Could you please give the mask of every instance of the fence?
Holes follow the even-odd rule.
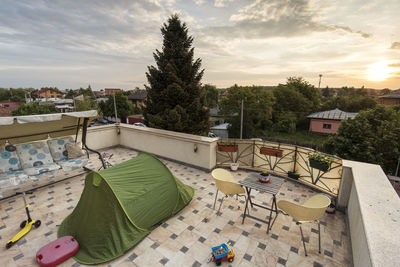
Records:
[[[294,145],[254,140],[233,140],[221,140],[218,145],[216,158],[217,160],[217,166],[228,166],[234,162],[238,162],[241,168],[261,171],[264,170],[280,175],[285,176],[295,177],[298,181],[308,185],[336,197],[338,194],[342,172],[342,161],[339,157],[332,156],[333,162],[328,166],[315,166],[315,162],[310,163],[309,156],[309,152],[315,152],[315,150]],[[227,142],[230,145],[226,146]]]

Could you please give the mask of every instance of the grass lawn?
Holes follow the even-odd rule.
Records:
[[[267,140],[280,142],[285,143],[297,144],[301,146],[317,147],[319,148],[323,147],[323,146],[328,139],[329,137],[328,135],[314,134],[306,130],[299,130],[301,131],[297,131],[294,133],[285,133],[268,131],[264,132],[263,139]]]

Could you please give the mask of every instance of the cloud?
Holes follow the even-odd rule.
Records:
[[[391,49],[400,49],[400,42],[393,42],[390,48]]]
[[[144,45],[154,41],[159,31],[162,19],[166,14],[164,8],[155,2],[120,0],[113,1],[101,0],[94,5],[92,1],[86,0],[80,1],[78,5],[70,1],[48,1],[33,5],[27,1],[12,1],[6,0],[0,11],[0,25],[7,30],[0,32],[0,42],[63,49],[85,51],[93,51],[104,54],[123,54],[134,53],[139,50],[143,49]]]
[[[224,7],[228,4],[227,3],[234,1],[232,0],[215,0],[214,5],[216,7]]]
[[[268,1],[262,0],[257,0],[252,3],[240,9],[230,17],[230,21],[234,23],[233,25],[218,26],[210,27],[208,33],[231,38],[255,38],[253,39],[281,36],[285,37],[300,36],[310,34],[314,32],[337,31],[344,31],[348,33],[359,35],[364,38],[368,38],[372,35],[358,30],[354,30],[348,26],[334,25],[317,21],[318,15],[318,10],[315,10],[310,7],[310,0],[272,0]]]
[[[205,2],[205,0],[193,0],[194,3],[198,6],[200,6],[204,4]]]

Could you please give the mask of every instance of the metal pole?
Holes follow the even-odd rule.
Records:
[[[398,174],[400,163],[400,157],[399,155],[398,162],[395,174],[395,175],[397,178]]]
[[[320,89],[321,82],[322,74],[319,74],[319,87],[318,88]]]
[[[242,139],[243,129],[243,108],[244,102],[242,98],[241,105],[241,116],[240,131],[240,139]]]
[[[115,119],[116,124],[118,124],[117,111],[116,103],[115,92],[113,94],[114,107]]]

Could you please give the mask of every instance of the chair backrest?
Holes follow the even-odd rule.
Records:
[[[217,188],[222,192],[227,195],[236,194],[241,194],[245,193],[244,189],[238,184],[236,182],[230,172],[226,170],[222,169],[219,168],[212,171],[212,175],[215,181]]]
[[[230,172],[226,170],[221,168],[216,168],[218,169],[214,169],[211,174],[212,174],[213,178],[216,179],[223,181],[235,182],[235,180]]]
[[[326,209],[331,202],[327,196],[318,194],[314,196],[309,199],[302,205],[301,205],[284,200],[278,201],[277,205],[279,209],[280,209],[292,217],[298,222],[302,222],[318,220],[322,218]]]

